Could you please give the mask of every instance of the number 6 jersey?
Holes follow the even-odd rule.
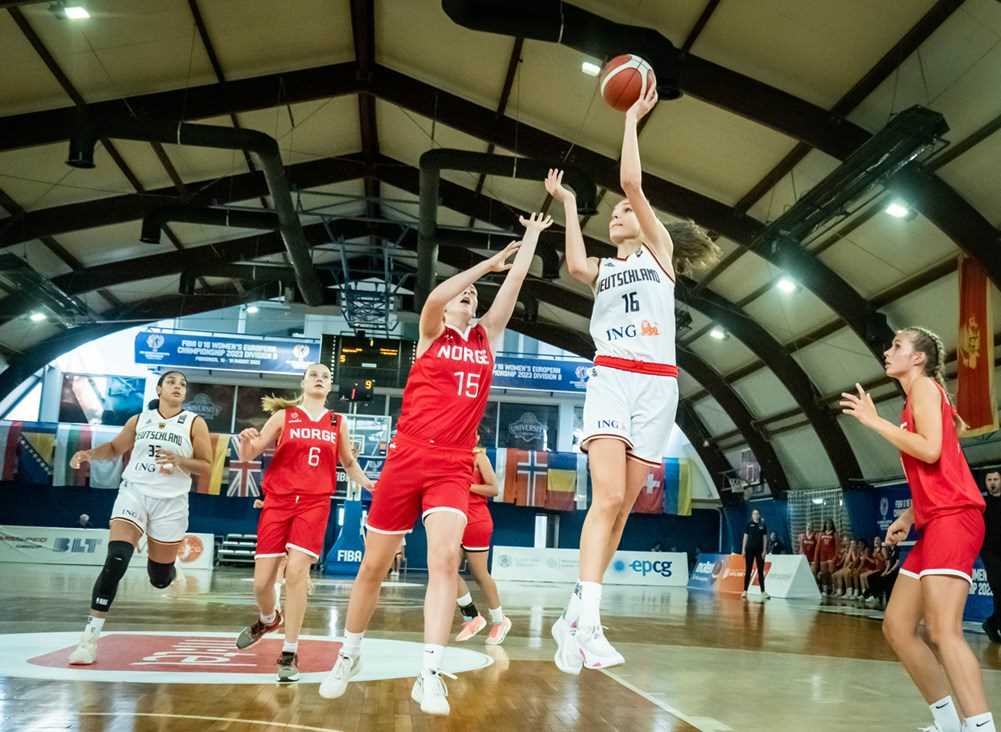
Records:
[[[284,410],[284,422],[274,455],[265,473],[263,487],[266,496],[289,495],[330,495],[335,491],[340,427],[343,416],[326,410],[314,421],[304,409],[297,407],[289,407]]]
[[[405,385],[398,431],[416,440],[446,448],[472,449],[476,444],[476,433],[485,410],[493,373],[494,357],[485,328],[478,323],[469,327],[465,333],[446,325],[443,332],[415,362]]]
[[[594,304],[590,325],[590,331],[598,356],[608,356],[655,364],[676,365],[675,322],[675,283],[653,253],[645,245],[626,258],[604,258],[599,261],[599,271],[594,287]]]

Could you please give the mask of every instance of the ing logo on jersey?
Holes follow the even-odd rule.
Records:
[[[614,327],[606,329],[606,340],[613,342],[617,340],[628,338],[634,338],[640,336],[648,337],[657,336],[661,334],[658,324],[645,320],[640,323],[639,329],[635,324],[631,323],[623,326]]]
[[[646,320],[641,321],[640,335],[645,336],[656,336],[660,335],[660,330],[656,324]]]

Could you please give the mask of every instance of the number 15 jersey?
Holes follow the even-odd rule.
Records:
[[[317,420],[313,420],[306,411],[298,407],[285,408],[283,426],[274,455],[264,475],[263,489],[266,496],[287,495],[331,495],[335,490],[341,420],[343,416],[326,410]]]
[[[398,426],[399,432],[413,439],[446,448],[472,449],[476,444],[476,433],[485,410],[493,373],[494,357],[485,328],[477,323],[463,333],[447,324],[443,332],[415,362],[405,386]]]
[[[675,283],[653,253],[645,245],[626,258],[604,258],[599,261],[599,271],[594,287],[595,299],[590,325],[590,331],[598,356],[608,356],[655,364],[676,365],[675,324]]]

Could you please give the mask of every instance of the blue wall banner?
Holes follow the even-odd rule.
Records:
[[[211,333],[179,332],[164,330],[143,330],[135,335],[135,363],[156,366],[297,374],[301,374],[310,364],[319,361],[319,341],[297,339],[257,338],[246,336],[219,336]]]
[[[593,365],[589,361],[498,356],[495,361],[493,380],[493,388],[508,388],[579,393],[584,393],[589,372]]]

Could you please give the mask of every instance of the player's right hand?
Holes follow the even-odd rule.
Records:
[[[91,459],[91,450],[83,450],[77,452],[71,457],[69,465],[74,470],[80,469],[83,462],[89,462]]]
[[[902,541],[905,540],[911,529],[911,523],[902,517],[899,517],[888,527],[884,541],[890,544],[897,544]]]
[[[239,438],[241,442],[248,442],[258,438],[260,435],[259,431],[253,427],[248,427],[240,432]]]

